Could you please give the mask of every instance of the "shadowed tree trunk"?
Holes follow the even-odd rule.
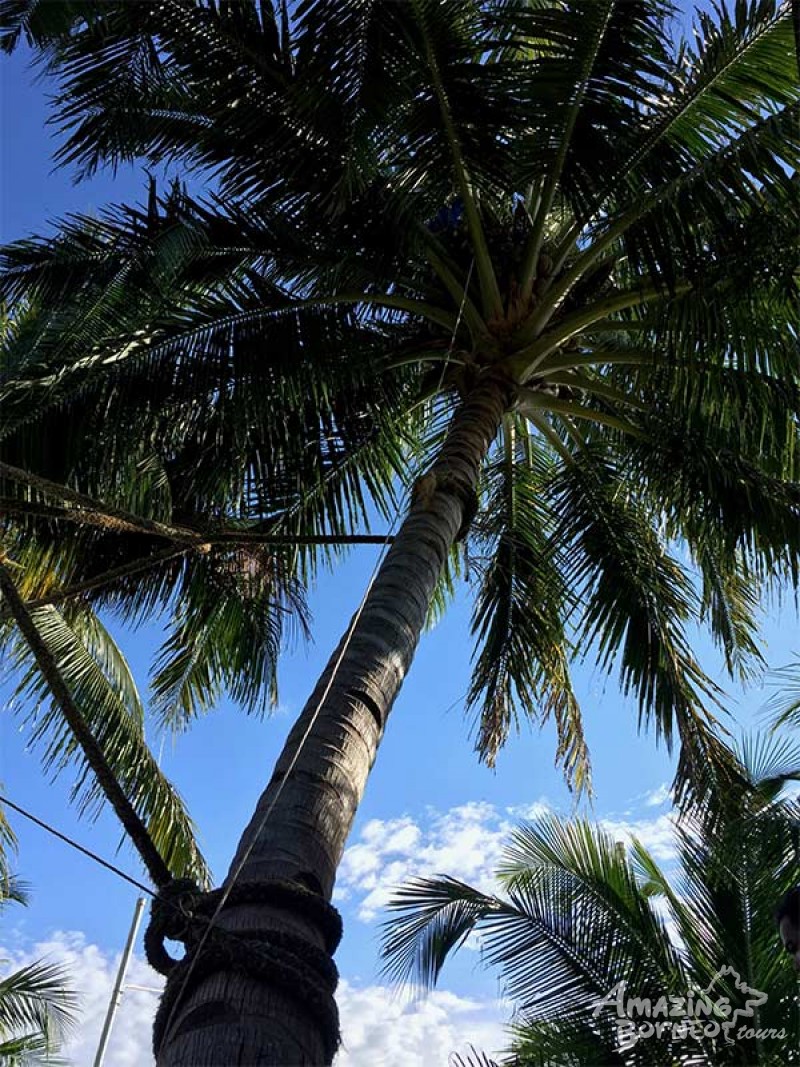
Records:
[[[372,586],[362,612],[343,637],[289,735],[270,780],[241,839],[228,879],[238,872],[236,883],[294,882],[331,900],[336,871],[390,712],[412,660],[442,568],[465,519],[465,509],[476,488],[480,467],[513,394],[509,383],[490,376],[475,388],[454,418],[446,440],[431,473],[421,480],[406,518]],[[189,986],[171,1011],[158,1058],[159,1067],[216,1067],[247,1064],[280,1065],[323,1064],[330,1061],[330,1048],[320,1016],[283,984],[267,982],[224,966]],[[278,934],[299,936],[319,950],[326,950],[325,934],[309,916],[309,908],[233,903],[220,915],[219,926],[240,936]],[[269,951],[261,939],[259,949]]]

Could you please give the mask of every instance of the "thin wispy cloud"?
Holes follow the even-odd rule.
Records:
[[[663,783],[655,789],[645,794],[644,802],[647,807],[652,807],[661,806],[671,800],[671,791],[668,783]]]

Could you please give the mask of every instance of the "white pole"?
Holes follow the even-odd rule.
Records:
[[[133,918],[126,943],[121,958],[114,987],[109,1004],[94,1063],[94,1067],[102,1067],[115,1015],[122,997],[124,980],[133,950],[143,910],[146,902],[144,897],[139,897],[136,902]]]

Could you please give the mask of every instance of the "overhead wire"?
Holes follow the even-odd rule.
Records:
[[[154,898],[157,894],[152,889],[76,841],[6,797],[0,793],[0,804],[5,805],[47,832],[115,874],[149,896]]]

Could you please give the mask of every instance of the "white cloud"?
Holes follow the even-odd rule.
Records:
[[[489,1052],[504,1046],[503,1021],[511,1012],[500,1000],[463,998],[445,990],[435,991],[423,999],[401,994],[392,987],[380,985],[358,987],[342,979],[337,994],[342,1024],[343,1044],[335,1062],[341,1067],[447,1067],[449,1053],[464,1050],[469,1042]],[[79,1024],[63,1053],[71,1067],[92,1067],[119,960],[88,942],[80,932],[55,932],[50,939],[33,945],[27,952],[10,952],[0,945],[0,955],[15,969],[40,956],[63,964],[70,974],[73,988],[81,994]],[[116,1017],[105,1061],[111,1067],[152,1067],[151,1032],[157,997],[153,993],[126,988]],[[163,982],[140,957],[133,957],[126,982],[158,989]]]
[[[468,803],[443,812],[429,810],[425,826],[407,816],[386,820],[372,820],[363,827],[357,839],[345,852],[339,871],[334,900],[352,905],[358,918],[367,923],[373,922],[400,885],[412,878],[446,874],[489,892],[497,890],[493,875],[512,830],[522,820],[533,820],[552,810],[544,798],[528,806],[508,808],[502,813],[488,803]],[[599,824],[616,839],[628,843],[635,836],[651,851],[655,859],[662,862],[675,859],[674,813],[666,812],[652,818],[605,818]]]
[[[644,800],[645,805],[649,807],[660,806],[671,800],[671,791],[668,783],[663,783],[659,786],[646,794]]]
[[[506,808],[507,812],[514,817],[515,821],[534,821],[544,816],[553,812],[553,808],[545,797],[527,805],[515,806]]]
[[[407,816],[388,820],[372,820],[363,827],[356,842],[346,850],[339,870],[335,900],[356,902],[356,913],[363,922],[372,922],[401,883],[415,877],[446,874],[488,891],[494,887],[493,873],[514,822],[507,819],[488,803],[472,802],[452,808],[445,812],[429,811],[428,825],[423,827]]]
[[[44,958],[63,965],[69,975],[70,985],[80,996],[79,1022],[63,1052],[67,1060],[74,1067],[90,1067],[94,1062],[101,1031],[119,964],[119,955],[106,954],[96,945],[87,942],[82,933],[57,931],[49,939],[37,943],[24,953],[0,948],[0,954],[13,970],[37,958]],[[123,994],[107,1050],[105,1063],[114,1067],[147,1067],[154,1063],[150,1043],[153,1019],[158,1000],[157,995],[142,990],[126,989]],[[164,981],[142,959],[133,956],[127,977],[127,983],[158,989]]]
[[[674,813],[668,812],[651,819],[629,820],[601,819],[600,826],[614,838],[628,844],[634,836],[641,841],[657,861],[670,861],[676,857],[676,847],[674,827],[675,821]]]
[[[463,998],[444,990],[433,992],[423,999],[402,996],[387,987],[377,985],[359,988],[342,981],[338,995],[344,1040],[334,1067],[446,1067],[452,1051],[466,1052],[469,1043],[488,1053],[502,1049],[507,1043],[502,1022],[510,1013],[499,1001],[485,1001]]]

